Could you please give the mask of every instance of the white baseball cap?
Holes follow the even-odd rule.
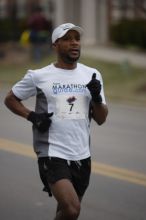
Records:
[[[60,25],[56,28],[54,30],[52,34],[52,43],[55,43],[56,40],[64,36],[69,30],[73,30],[77,31],[80,35],[83,33],[83,29],[82,28],[71,23],[65,23],[61,25]]]

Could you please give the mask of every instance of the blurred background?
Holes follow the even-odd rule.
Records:
[[[13,82],[19,79],[24,72],[25,67],[27,67],[26,63],[32,62],[40,66],[53,60],[53,54],[51,46],[51,35],[53,28],[62,23],[71,22],[83,27],[84,31],[82,42],[83,43],[82,54],[85,60],[82,61],[99,69],[103,74],[105,82],[107,95],[114,100],[121,100],[145,103],[146,81],[145,71],[146,65],[146,0],[60,0],[0,0],[0,65],[1,63],[0,78],[1,82]],[[121,95],[120,86],[121,79],[125,88]],[[17,69],[13,66],[17,64]],[[41,64],[42,61],[46,62]],[[11,73],[9,71],[10,67]]]
[[[146,34],[146,0],[91,0],[90,2],[87,0],[0,0],[0,43],[11,41],[15,42],[19,41],[21,35],[24,30],[28,29],[28,19],[33,13],[36,7],[41,7],[47,19],[51,22],[54,27],[62,23],[71,22],[81,26],[85,29],[84,38],[84,42],[89,45],[102,44],[110,44],[108,43],[118,44],[121,46],[137,47],[141,49],[146,49],[146,40],[145,42]]]
[[[82,52],[80,62],[98,69],[102,74],[106,99],[109,109],[109,114],[106,123],[102,126],[98,126],[92,121],[91,126],[92,160],[93,158],[91,182],[83,201],[80,220],[146,220],[146,161],[145,157],[146,153],[146,137],[145,133],[146,129],[146,0],[0,0],[0,168],[1,180],[0,194],[1,198],[0,203],[0,207],[1,219],[11,220],[10,219],[44,220],[53,219],[55,211],[55,203],[54,198],[50,199],[41,192],[42,187],[37,170],[36,158],[32,151],[32,138],[31,127],[27,120],[14,115],[6,108],[3,102],[6,95],[13,84],[22,78],[28,69],[35,69],[40,68],[49,64],[55,60],[55,55],[52,50],[51,45],[51,35],[53,28],[63,23],[71,22],[81,26],[84,30],[84,34],[82,40]],[[30,109],[34,109],[34,99],[29,99],[25,103]]]

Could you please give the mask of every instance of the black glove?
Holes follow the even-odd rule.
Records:
[[[31,111],[27,118],[27,120],[32,122],[35,127],[42,133],[43,133],[48,130],[51,124],[51,119],[49,118],[53,115],[53,111],[52,113],[36,113],[32,111]]]
[[[93,101],[97,103],[102,103],[102,98],[100,94],[101,90],[101,85],[100,81],[96,79],[96,73],[93,73],[91,81],[85,86],[89,89],[89,90],[91,94],[92,98]]]

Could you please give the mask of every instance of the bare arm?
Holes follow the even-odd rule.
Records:
[[[19,99],[13,94],[12,89],[7,95],[4,101],[5,104],[8,108],[10,110],[14,113],[22,117],[27,118],[30,112],[30,110],[25,107],[22,103],[20,99]]]
[[[92,113],[92,118],[96,121],[98,125],[102,125],[106,120],[108,114],[108,110],[107,105],[102,103],[100,104],[96,103],[92,101],[91,105]]]

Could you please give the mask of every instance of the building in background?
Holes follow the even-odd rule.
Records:
[[[116,23],[119,19],[124,18],[128,18],[132,19],[136,17],[146,18],[146,0],[85,0],[0,0],[0,19],[2,19],[11,16],[14,20],[29,16],[33,10],[34,6],[39,5],[44,9],[44,12],[49,19],[51,19],[54,27],[62,23],[71,22],[76,24],[82,26],[85,31],[83,39],[83,42],[88,45],[103,44],[107,44],[109,40],[109,27],[111,23]]]
[[[125,18],[130,19],[138,19],[136,18],[146,19],[146,0],[110,0],[110,17],[112,24],[113,22],[115,23],[121,19]]]

